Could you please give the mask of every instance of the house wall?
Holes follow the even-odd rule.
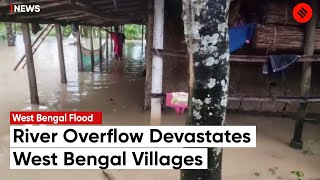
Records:
[[[231,62],[230,77],[229,94],[243,94],[253,96],[270,96],[274,95],[283,96],[300,96],[300,85],[302,73],[302,63],[297,63],[288,68],[284,74],[284,76],[266,75],[262,74],[262,63],[247,63]],[[228,108],[232,110],[248,111],[267,112],[272,112],[289,113],[296,112],[299,104],[297,103],[266,102],[241,101],[229,101]],[[311,96],[320,96],[320,64],[314,63],[313,66],[311,92]],[[312,113],[320,113],[320,103],[314,103],[309,105],[308,111]]]
[[[230,62],[230,77],[229,94],[239,94],[251,96],[268,96],[272,95],[287,96],[300,96],[300,85],[302,73],[302,63],[297,63],[288,68],[283,77],[271,75],[266,75],[262,74],[262,63]],[[175,51],[180,50],[187,51],[185,43],[181,43],[184,39],[183,22],[181,18],[181,11],[183,10],[176,7],[181,7],[178,1],[167,0],[165,6],[166,9],[165,14],[164,50]],[[164,57],[163,76],[163,93],[172,92],[177,92],[181,91],[188,92],[188,59],[184,58],[170,57]],[[228,101],[228,109],[231,110],[265,112],[287,113],[296,112],[299,104],[295,103],[267,102],[247,101]],[[320,63],[313,63],[312,82],[311,96],[320,96]],[[309,105],[308,110],[312,113],[320,113],[320,103],[316,103]],[[146,88],[146,94],[145,105],[150,108],[150,88]],[[146,87],[150,87],[151,81],[150,77],[150,81],[146,82]]]

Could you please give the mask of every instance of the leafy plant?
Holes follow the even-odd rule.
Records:
[[[291,171],[291,174],[295,176],[297,179],[298,180],[303,180],[300,178],[304,177],[304,173],[301,171]]]
[[[137,39],[141,39],[142,35],[142,26],[140,25],[130,24],[132,25],[125,25],[125,33],[126,39],[134,40]]]

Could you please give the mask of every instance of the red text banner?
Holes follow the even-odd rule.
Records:
[[[102,124],[102,112],[10,112],[10,124],[14,125],[15,124],[39,124],[48,124],[52,125],[59,124],[66,124],[70,125],[72,124],[77,125],[92,124],[96,125],[98,124]]]

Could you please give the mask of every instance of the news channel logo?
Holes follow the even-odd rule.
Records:
[[[309,22],[312,18],[313,14],[313,10],[309,4],[305,3],[300,3],[296,5],[293,9],[293,16],[295,20],[299,23],[305,23]]]

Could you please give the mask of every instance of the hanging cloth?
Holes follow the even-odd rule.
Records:
[[[299,60],[301,56],[297,55],[271,55],[267,61],[267,62],[264,63],[263,68],[263,72],[264,74],[268,74],[280,72],[284,71],[286,69],[293,64]]]
[[[241,48],[246,44],[249,44],[251,41],[253,39],[256,26],[256,24],[253,23],[249,24],[243,25],[229,29],[229,49],[230,53],[232,53],[237,50]]]

